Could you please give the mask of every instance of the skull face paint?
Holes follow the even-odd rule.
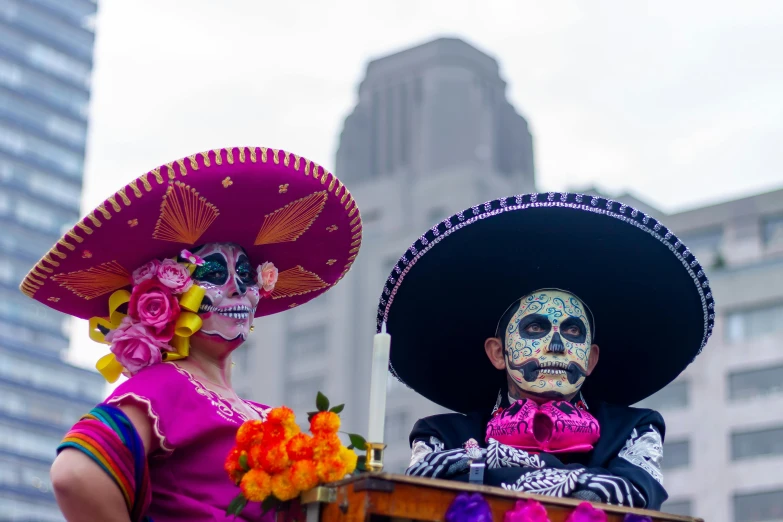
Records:
[[[592,333],[584,304],[574,295],[558,290],[540,290],[523,298],[517,310],[509,322],[505,332],[505,356],[508,375],[520,390],[528,394],[549,398],[562,398],[575,394],[581,387],[587,374],[592,340]]]
[[[192,275],[195,284],[205,289],[206,293],[199,310],[203,323],[202,327],[196,335],[218,336],[228,341],[246,340],[260,299],[260,292],[255,280],[255,273],[245,252],[238,245],[213,243],[206,245],[198,250],[198,254],[204,261],[203,265],[199,266]]]

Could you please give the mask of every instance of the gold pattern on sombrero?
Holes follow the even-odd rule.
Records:
[[[226,188],[231,187],[229,186],[233,185],[233,182],[230,177],[226,177],[222,182],[223,187]]]
[[[281,184],[279,187],[279,193],[282,194],[287,193],[289,185],[290,184]]]
[[[278,280],[272,293],[272,298],[276,299],[301,295],[328,287],[330,285],[324,281],[315,273],[306,270],[299,265],[293,268],[280,272],[278,276]]]
[[[153,238],[161,240],[194,245],[219,215],[219,210],[198,193],[195,189],[181,182],[175,182],[168,187],[162,201],[160,216],[153,232]]]
[[[320,191],[290,203],[264,217],[264,221],[255,241],[254,245],[261,245],[296,241],[300,236],[306,232],[324,209],[328,195],[326,191]]]
[[[130,207],[133,200],[146,199],[155,191],[156,186],[165,185],[189,175],[193,180],[192,173],[226,162],[231,163],[237,158],[239,162],[266,163],[272,160],[276,165],[281,163],[294,172],[318,179],[327,191],[337,197],[344,206],[354,234],[361,231],[359,209],[349,191],[327,170],[303,157],[281,150],[258,147],[236,147],[223,149],[217,149],[196,153],[164,166],[154,168],[138,177],[91,211],[43,256],[20,285],[20,290],[29,297],[35,298],[36,294],[45,284],[46,278],[43,273],[52,274],[68,256],[70,251],[82,257],[84,251],[77,251],[72,242],[78,242],[74,236],[84,239],[94,234],[99,235],[99,229],[117,214]],[[352,248],[339,280],[347,273],[353,262],[358,245]]]
[[[111,261],[83,270],[55,275],[50,278],[80,297],[87,300],[104,295],[124,287],[131,283],[131,274],[116,261]]]

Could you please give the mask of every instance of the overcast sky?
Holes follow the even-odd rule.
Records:
[[[458,36],[498,59],[511,103],[528,119],[534,138],[538,187],[542,190],[561,190],[594,184],[613,192],[629,191],[668,212],[783,187],[783,0],[636,0],[429,0],[362,1],[358,0],[298,0],[287,2],[260,0],[100,0],[84,202],[90,209],[129,181],[153,167],[199,151],[225,146],[254,145],[288,149],[332,169],[342,120],[351,109],[368,60],[441,36]]]

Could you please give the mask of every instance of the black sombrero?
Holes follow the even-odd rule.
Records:
[[[580,297],[592,310],[598,332],[595,341],[601,348],[599,364],[582,389],[588,401],[599,400],[630,406],[661,389],[678,376],[702,350],[713,330],[714,302],[706,275],[693,255],[672,232],[651,217],[624,204],[598,197],[568,193],[547,193],[507,197],[467,209],[439,223],[420,237],[398,262],[387,281],[379,304],[378,329],[384,321],[392,338],[390,370],[402,382],[433,402],[455,411],[466,412],[492,405],[506,377],[489,363],[483,348],[485,339],[494,335],[498,319],[513,301],[540,288],[562,288]]]

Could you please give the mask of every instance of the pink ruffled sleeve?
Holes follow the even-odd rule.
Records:
[[[181,413],[192,410],[195,394],[185,378],[170,364],[163,363],[147,367],[117,387],[105,402],[117,406],[135,406],[147,414],[151,424],[153,447],[149,449],[150,453],[159,452],[166,454],[173,452],[176,447],[183,442],[182,438],[187,432],[187,426],[183,426],[188,416]]]

